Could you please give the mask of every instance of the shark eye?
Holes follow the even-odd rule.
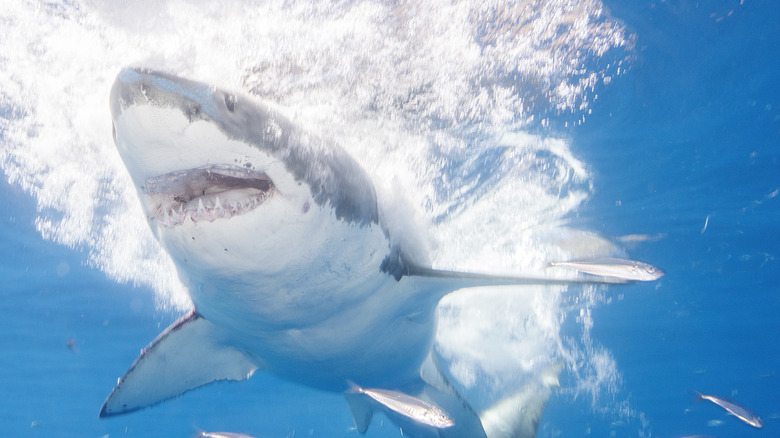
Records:
[[[229,112],[233,112],[235,108],[235,103],[236,99],[234,95],[226,94],[224,100],[225,98],[225,105]]]

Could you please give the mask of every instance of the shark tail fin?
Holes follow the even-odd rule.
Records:
[[[553,389],[559,387],[558,377],[562,368],[562,363],[555,363],[544,370],[534,379],[526,384],[517,392],[499,401],[480,414],[480,418],[487,438],[534,438],[537,434],[539,421]]]
[[[248,378],[258,368],[243,353],[236,349],[218,342],[219,334],[213,325],[193,311],[172,324],[145,348],[105,401],[100,412],[100,417],[114,416],[138,410],[176,396],[195,388],[219,380],[242,380]]]

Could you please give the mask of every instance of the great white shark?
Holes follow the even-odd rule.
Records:
[[[613,283],[621,281],[607,278],[561,280],[542,277],[498,276],[433,269],[415,260],[388,229],[370,177],[344,150],[297,127],[269,105],[247,96],[157,71],[128,68],[119,73],[109,96],[114,140],[134,184],[152,232],[171,257],[195,307],[151,342],[120,380],[100,409],[101,418],[136,411],[217,380],[244,380],[258,370],[316,388],[344,393],[360,433],[367,431],[374,409],[382,410],[411,436],[480,437],[532,437],[554,379],[542,379],[541,389],[524,389],[479,415],[458,394],[442,372],[432,348],[436,329],[436,306],[443,296],[463,287],[517,284]],[[453,423],[440,429],[415,417],[421,406],[434,406]],[[392,409],[365,394],[401,394]],[[356,384],[373,392],[355,391]]]

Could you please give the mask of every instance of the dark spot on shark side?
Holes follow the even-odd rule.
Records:
[[[408,273],[400,250],[396,247],[394,247],[380,265],[380,271],[394,277],[396,281],[400,281],[403,276]]]

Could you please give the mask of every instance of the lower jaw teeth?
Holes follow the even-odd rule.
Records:
[[[205,221],[212,222],[218,219],[230,217],[246,213],[254,209],[261,204],[265,198],[261,196],[240,197],[235,196],[228,196],[226,200],[222,200],[217,196],[211,197],[207,196],[204,204],[204,197],[200,197],[185,204],[179,204],[172,206],[161,206],[155,218],[166,227],[173,227],[182,224],[188,219],[194,222]]]

